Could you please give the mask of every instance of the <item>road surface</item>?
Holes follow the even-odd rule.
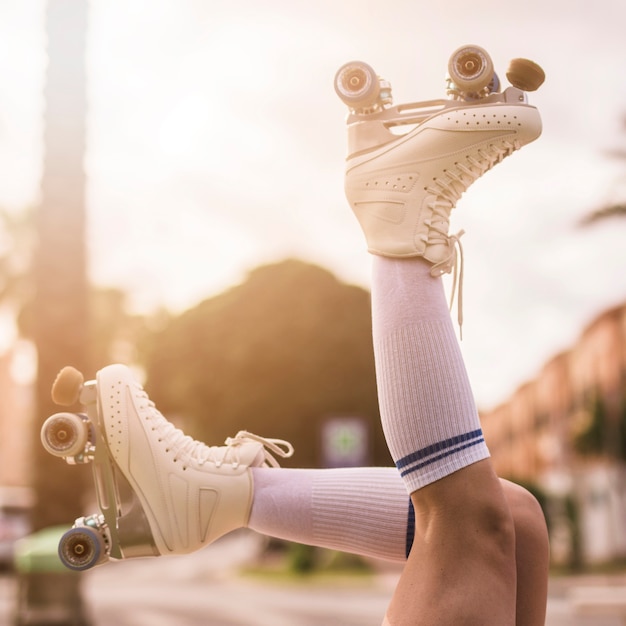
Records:
[[[237,574],[239,567],[257,555],[260,548],[260,539],[252,533],[242,532],[226,538],[198,553],[182,557],[140,560],[110,564],[84,574],[84,594],[93,626],[201,626],[380,626],[399,571],[394,568],[371,579],[342,580],[331,582],[281,582]],[[626,576],[608,578],[558,579],[552,580],[546,626],[626,626]],[[9,626],[11,611],[14,605],[15,585],[11,577],[0,578],[0,624]]]

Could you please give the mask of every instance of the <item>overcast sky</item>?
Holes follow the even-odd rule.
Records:
[[[87,160],[91,272],[97,283],[127,288],[134,308],[145,312],[164,304],[177,312],[242,280],[257,265],[295,256],[327,267],[342,279],[368,287],[370,263],[361,234],[342,194],[346,110],[333,91],[333,76],[340,65],[356,58],[367,62],[392,83],[395,103],[442,98],[448,55],[460,45],[473,42],[489,50],[502,80],[511,57],[530,57],[545,67],[547,83],[529,98],[543,113],[543,137],[487,173],[461,198],[452,226],[465,229],[465,321],[462,346],[479,404],[486,407],[502,400],[555,353],[572,345],[586,324],[607,307],[626,301],[626,221],[616,220],[584,231],[575,226],[581,214],[625,196],[626,164],[608,158],[605,151],[625,146],[626,80],[624,72],[626,8],[622,0],[565,0],[409,2],[404,0],[369,3],[358,0],[263,0],[92,0],[88,38],[89,103]],[[42,89],[45,64],[43,0],[0,0],[0,75],[0,205],[15,209],[36,202],[41,174]]]

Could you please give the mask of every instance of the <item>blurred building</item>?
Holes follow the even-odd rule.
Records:
[[[585,328],[574,346],[551,359],[541,370],[535,379],[524,384],[503,404],[480,416],[498,474],[536,487],[548,497],[547,509],[551,525],[553,558],[558,561],[577,561],[584,564],[626,557],[626,304],[604,312]]]

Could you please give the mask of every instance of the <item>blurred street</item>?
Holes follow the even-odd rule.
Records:
[[[390,569],[373,578],[340,579],[329,582],[278,582],[260,577],[237,575],[237,569],[258,554],[261,539],[252,533],[243,532],[224,539],[198,553],[184,557],[117,563],[91,571],[85,575],[84,592],[93,626],[168,626],[174,623],[183,626],[206,624],[213,626],[378,626],[381,622],[398,573],[398,569]],[[621,576],[564,578],[552,579],[546,626],[626,626],[626,574]],[[0,624],[10,626],[15,597],[15,583],[8,575],[0,578]]]

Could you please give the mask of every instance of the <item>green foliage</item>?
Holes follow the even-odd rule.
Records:
[[[571,494],[565,497],[564,504],[566,516],[569,524],[570,532],[570,549],[569,568],[573,571],[581,571],[584,562],[581,530],[580,523],[580,516],[579,507],[574,495]]]
[[[291,441],[297,448],[295,466],[318,466],[320,461],[319,434],[321,421],[329,416],[362,416],[367,419],[373,441],[372,464],[391,464],[379,423],[371,332],[370,294],[360,288],[343,284],[325,270],[299,261],[291,260],[254,270],[246,282],[214,298],[207,300],[176,318],[162,331],[154,334],[145,355],[148,391],[162,412],[172,418],[178,417],[183,428],[195,437],[217,445],[241,429]]]
[[[602,455],[619,460],[626,461],[626,397],[622,398],[621,405],[609,411],[607,405],[600,392],[596,392],[590,402],[587,410],[588,416],[588,421],[585,428],[574,436],[574,449],[583,456],[595,456]]]
[[[617,441],[619,453],[618,454],[619,459],[626,462],[626,396],[622,398],[622,399],[617,426]]]
[[[288,570],[297,574],[307,574],[313,571],[316,567],[316,556],[317,548],[299,543],[290,543],[288,553]]]
[[[604,402],[600,394],[595,393],[588,409],[589,419],[587,426],[580,432],[576,436],[574,440],[574,448],[582,455],[599,455],[605,451],[607,440],[607,414]]]
[[[298,575],[309,575],[315,573],[324,573],[367,574],[371,572],[371,568],[364,558],[358,555],[328,549],[289,542],[287,546],[287,568],[289,572]]]

